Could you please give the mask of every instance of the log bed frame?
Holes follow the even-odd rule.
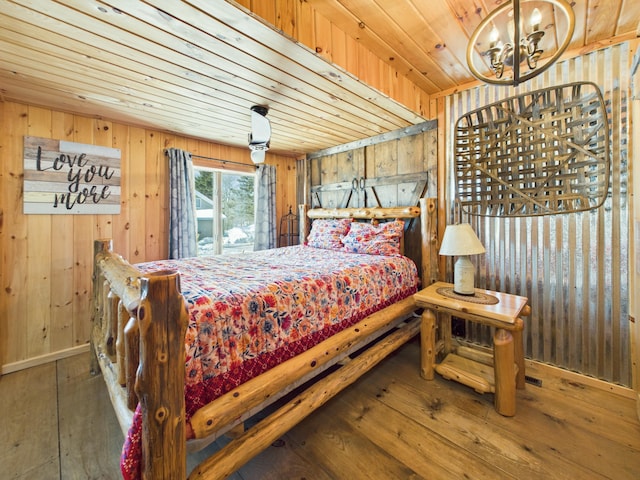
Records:
[[[184,392],[185,359],[184,338],[188,321],[186,303],[181,295],[179,274],[172,270],[143,275],[125,260],[111,250],[111,240],[96,240],[94,246],[94,260],[92,310],[92,373],[102,371],[121,429],[127,434],[136,404],[140,403],[142,414],[142,470],[144,479],[183,479],[187,477],[186,456],[188,451],[201,449],[224,433],[241,429],[245,420],[329,367],[340,363],[341,367],[310,386],[295,398],[249,429],[240,433],[226,446],[198,465],[188,479],[221,479],[229,476],[249,460],[419,332],[421,325],[413,298],[409,297],[367,317],[358,323],[242,385],[202,408],[186,424]],[[313,209],[300,205],[300,227],[301,241],[308,235],[309,218],[346,218],[367,219],[420,218],[422,286],[437,280],[436,227],[436,199],[421,199],[420,207],[325,209]],[[424,331],[421,340],[423,377],[432,378],[433,357],[435,353],[435,331]],[[345,357],[392,330],[396,329],[350,361]],[[189,428],[195,439],[184,442]]]

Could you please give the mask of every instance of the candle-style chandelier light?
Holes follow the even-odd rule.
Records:
[[[492,11],[478,26],[471,36],[467,49],[467,62],[472,74],[477,78],[487,83],[515,86],[543,72],[557,60],[570,43],[575,25],[575,16],[570,4],[563,0],[511,0]],[[542,28],[543,20],[547,26]]]

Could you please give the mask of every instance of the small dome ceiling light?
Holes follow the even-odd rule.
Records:
[[[249,148],[251,151],[251,160],[256,164],[264,163],[266,152],[270,147],[271,128],[269,120],[266,117],[269,109],[265,106],[260,106],[256,105],[251,107],[251,126],[252,130],[249,134]]]

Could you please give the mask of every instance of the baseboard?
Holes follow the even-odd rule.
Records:
[[[525,366],[535,368],[541,371],[544,371],[546,375],[553,376],[580,383],[619,395],[623,397],[633,399],[636,395],[634,390],[628,387],[612,383],[555,366],[529,359],[525,359]]]
[[[561,378],[590,386],[619,395],[626,398],[635,399],[637,394],[632,388],[616,384],[599,379],[563,368],[534,360],[525,358],[525,368],[531,367],[536,369],[551,377]],[[482,346],[469,342],[459,338],[456,338],[453,343],[464,346],[487,353],[492,353],[491,347]],[[640,419],[640,403],[638,409]]]
[[[41,365],[58,360],[72,356],[88,352],[89,350],[89,343],[87,343],[82,345],[31,358],[6,364],[2,366],[1,373],[3,375],[19,371],[28,368]]]

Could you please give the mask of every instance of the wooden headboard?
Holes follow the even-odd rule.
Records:
[[[409,242],[402,251],[418,265],[423,286],[428,285],[438,280],[437,231],[437,221],[436,212],[437,204],[435,198],[420,198],[420,206],[388,207],[336,208],[317,208],[311,209],[305,204],[299,206],[300,234],[300,244],[304,243],[310,231],[310,221],[314,219],[331,218],[350,218],[362,220],[420,219],[419,240]]]

